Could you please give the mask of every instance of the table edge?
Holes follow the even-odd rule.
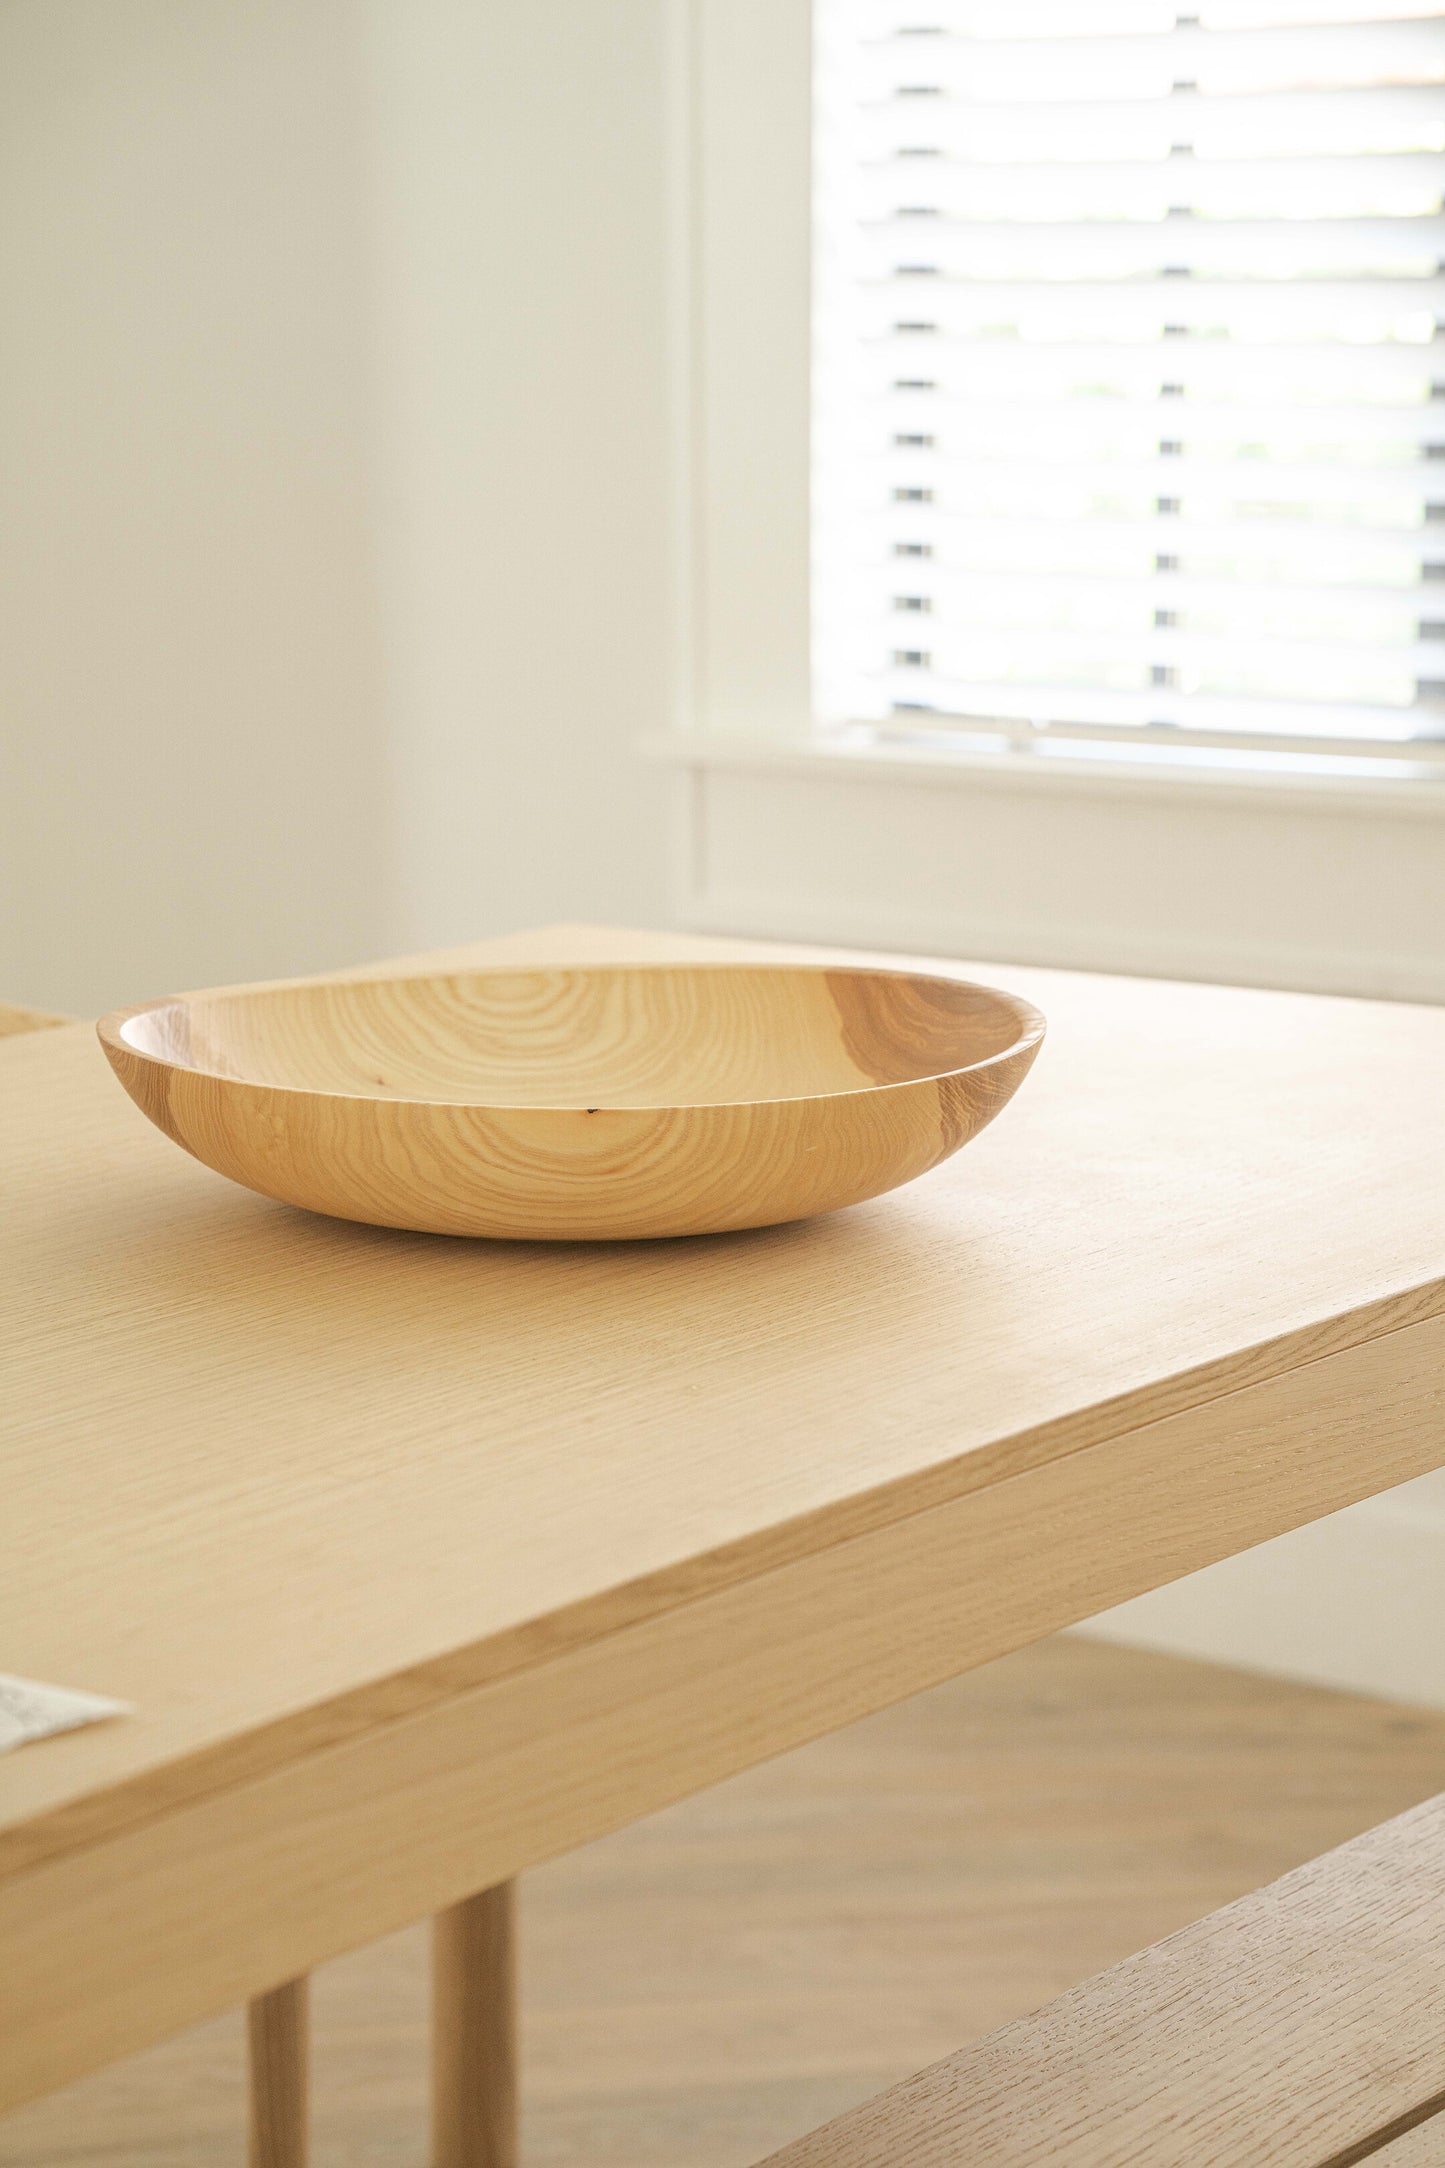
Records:
[[[822,1550],[617,1631],[35,1868],[0,1880],[0,2108],[12,2106],[486,1886],[1132,1595],[1426,1471],[1445,1454],[1439,1423],[1445,1316],[1436,1315]]]
[[[1197,1413],[1294,1373],[1445,1316],[1445,1276],[1393,1294],[974,1448],[841,1500],[592,1594],[252,1728],[87,1791],[0,1827],[0,1883],[136,1827],[442,1707],[458,1699],[787,1566],[797,1564],[1173,1418]]]

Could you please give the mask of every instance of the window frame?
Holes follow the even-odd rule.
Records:
[[[999,751],[939,746],[920,751],[824,736],[813,721],[810,680],[810,460],[812,192],[812,0],[675,0],[677,539],[682,564],[675,727],[648,749],[679,769],[673,888],[678,917],[695,928],[903,945],[941,953],[987,952],[1019,959],[1445,1001],[1445,782],[1195,763],[1188,756],[1055,760],[1015,745]],[[1027,832],[1027,807],[1057,801],[1067,837],[1076,834],[1081,885],[1122,849],[1133,852],[1153,918],[1148,940],[1105,910],[1090,927],[1062,923],[1058,902],[1019,868],[1014,893],[985,897],[970,885],[969,840],[1005,812]],[[1260,938],[1201,934],[1197,884],[1256,886]],[[920,863],[885,840],[902,792],[944,794],[947,826]],[[776,844],[806,822],[811,846],[833,834],[836,878],[788,871]],[[868,901],[843,869],[870,831],[853,817],[871,792],[880,810]],[[1179,815],[1191,805],[1204,815],[1200,858],[1170,882]],[[1316,931],[1306,943],[1270,926],[1275,915]],[[1338,838],[1348,839],[1349,879],[1339,879]],[[1289,897],[1270,873],[1271,862],[1288,867]]]

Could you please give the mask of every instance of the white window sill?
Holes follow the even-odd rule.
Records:
[[[881,743],[867,731],[830,739],[766,737],[698,730],[653,735],[641,741],[640,750],[648,757],[691,770],[881,782],[967,790],[994,789],[1150,799],[1182,803],[1393,814],[1429,818],[1445,818],[1445,774],[1422,767],[1401,775],[1362,774],[1301,766],[1290,770],[1189,756],[1068,754]]]

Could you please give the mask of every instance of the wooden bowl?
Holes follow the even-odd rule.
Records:
[[[131,1097],[162,1130],[209,1166],[263,1194],[339,1218],[440,1233],[563,1240],[668,1236],[760,1226],[829,1211],[887,1190],[930,1169],[973,1137],[1010,1098],[1032,1063],[1045,1027],[1037,1010],[1010,995],[943,976],[866,968],[708,964],[499,968],[410,978],[302,983],[201,993],[115,1013],[97,1027],[108,1058]]]

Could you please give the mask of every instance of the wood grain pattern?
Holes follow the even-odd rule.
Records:
[[[1046,1641],[749,1772],[528,1875],[520,1892],[524,2044],[523,2161],[548,2168],[739,2168],[1168,1934],[1424,1798],[1445,1784],[1445,1716],[1065,1636]],[[244,2111],[244,2025],[233,2012],[0,2121],[1,2168],[235,2168]],[[313,1983],[313,2145],[319,2168],[418,2168],[425,2159],[428,1932],[417,1927],[321,1969]]]
[[[1445,2168],[1445,2111],[1408,2133],[1367,2156],[1375,2168]]]
[[[1440,1462],[1438,1318],[1445,1312],[1445,1013],[1404,1007],[1011,971],[1051,1020],[1050,1053],[1004,1122],[923,1181],[848,1213],[762,1234],[617,1248],[468,1244],[361,1228],[290,1212],[221,1181],[134,1117],[84,1026],[7,1041],[0,1063],[6,1417],[1,1474],[15,1542],[0,1589],[0,1640],[12,1669],[116,1693],[137,1715],[10,1755],[0,1776],[0,1997],[0,2096],[14,2100],[510,1873],[530,1860],[1085,1612]],[[436,966],[720,953],[716,944],[568,929],[436,958]],[[496,1754],[496,1787],[479,1815],[470,1756]],[[436,1792],[435,1842],[410,1844],[418,1795]]]
[[[433,1924],[432,2107],[433,2168],[517,2168],[517,2097],[515,1885],[509,1882],[466,1898],[437,1915]]]
[[[774,2155],[766,2168],[1063,2168],[1347,2168],[1445,2109],[1445,1903],[1445,1797],[1438,1797],[1154,1946]]]
[[[1040,1045],[1044,1023],[1029,1003],[948,977],[865,970],[715,964],[513,970],[221,991],[117,1013],[97,1027],[108,1058],[131,1097],[163,1131],[208,1165],[260,1193],[339,1218],[426,1232],[551,1240],[653,1238],[763,1227],[849,1206],[923,1174],[976,1135],[1019,1087]]]
[[[264,1777],[213,1788],[193,1801],[0,1883],[0,2104],[26,2099],[251,1993],[258,1982],[310,1966],[645,1815],[754,1763],[1279,1530],[1305,1506],[1330,1511],[1370,1486],[1400,1481],[1438,1450],[1445,1319],[1436,1319],[1117,1439],[583,1642],[495,1681],[288,1762]]]
[[[250,2002],[247,2013],[249,2082],[248,2168],[306,2168],[308,2152],[309,2097],[309,1982],[303,1977],[268,1991]]]

